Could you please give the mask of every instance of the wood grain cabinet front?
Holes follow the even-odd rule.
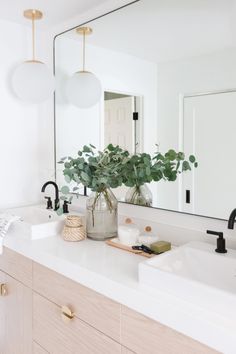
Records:
[[[4,247],[3,255],[0,255],[0,354],[118,354],[214,354],[219,353],[194,340],[109,299],[102,295],[34,262],[27,258]]]
[[[99,330],[118,342],[120,341],[120,312],[121,306],[117,303],[96,292],[85,287],[53,271],[34,262],[33,269],[33,276],[34,280],[33,285],[34,290],[51,301],[60,306],[63,305],[70,307],[76,314],[77,318],[78,318]]]
[[[0,272],[0,354],[32,354],[32,290],[10,276],[3,272]]]
[[[0,256],[0,269],[14,278],[18,280],[27,286],[31,288],[32,286],[32,264],[33,262],[28,258],[23,256],[18,253],[11,250],[5,247],[4,246],[3,252]]]
[[[76,313],[69,315],[67,319],[63,313],[65,309],[60,307],[41,296],[37,294],[34,294],[33,299],[33,324],[34,332],[33,336],[35,341],[38,343],[51,354],[111,354],[121,354],[121,345],[102,333],[76,317]]]
[[[122,346],[121,354],[136,354],[134,352],[130,350],[125,347]]]
[[[34,342],[33,343],[33,354],[50,354],[50,353],[40,346],[38,343]]]
[[[217,354],[218,352],[188,337],[142,315],[126,307],[122,306],[121,317],[121,343],[138,354]]]

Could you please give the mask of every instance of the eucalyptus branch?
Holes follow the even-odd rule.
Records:
[[[132,187],[136,186],[138,188],[146,183],[163,180],[170,181],[175,181],[180,173],[191,170],[191,166],[197,167],[198,164],[194,155],[190,155],[186,160],[184,152],[177,152],[172,149],[163,154],[157,151],[152,158],[151,154],[143,153],[130,155],[128,151],[124,150],[118,146],[114,146],[110,144],[102,151],[98,151],[94,145],[86,145],[80,150],[75,158],[69,157],[62,158],[59,163],[65,164],[63,172],[67,183],[76,182],[77,185],[80,183],[97,193],[94,203],[96,203],[102,192],[109,207],[111,207],[107,190],[109,188],[117,188],[123,184],[128,187]],[[68,195],[70,191],[68,186],[64,186],[61,190],[63,194]],[[77,190],[77,186],[73,190]]]

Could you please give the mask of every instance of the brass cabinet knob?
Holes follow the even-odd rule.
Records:
[[[7,294],[7,285],[4,283],[0,283],[0,296],[6,296]]]
[[[62,306],[61,309],[61,315],[62,319],[65,323],[69,323],[74,317],[74,313],[70,310],[70,308],[66,306]]]

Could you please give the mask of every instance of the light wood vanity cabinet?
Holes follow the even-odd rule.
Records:
[[[33,354],[49,354],[48,351],[47,351],[44,349],[34,341],[33,344]]]
[[[138,313],[122,305],[121,328],[121,340],[122,344],[131,349],[137,354],[216,354],[217,352],[202,344],[169,328]]]
[[[32,354],[32,289],[21,282],[32,283],[32,266],[31,261],[11,251],[4,250],[4,257],[0,256],[1,261],[0,272],[0,354]],[[17,280],[12,276],[19,276],[21,281]],[[31,269],[31,276],[27,268]],[[20,269],[21,265],[24,267]]]
[[[125,347],[122,346],[121,354],[136,354],[134,352],[130,350]]]
[[[7,284],[7,296],[0,296],[0,354],[133,354],[212,354],[217,352],[196,341],[145,317],[73,281],[10,250],[4,249],[3,255],[0,256],[0,284]]]

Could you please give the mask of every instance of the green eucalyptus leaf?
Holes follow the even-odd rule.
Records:
[[[190,165],[188,161],[184,161],[182,167],[182,171],[184,171],[191,170],[191,169]]]
[[[65,162],[64,166],[66,167],[64,168],[68,168],[68,169],[72,167],[72,166],[71,162]]]
[[[90,153],[92,151],[91,148],[91,147],[85,145],[83,148],[83,152]]]
[[[196,159],[194,155],[190,155],[189,157],[189,161],[192,163],[195,163]]]
[[[165,157],[169,159],[170,161],[174,161],[176,159],[177,155],[177,153],[173,150],[172,149],[168,151],[165,155]]]
[[[147,167],[146,168],[146,175],[149,176],[151,175],[151,170],[149,166]]]
[[[71,177],[69,175],[65,175],[65,181],[68,183],[72,182],[71,181]]]
[[[83,171],[82,170],[81,175],[82,179],[86,181],[87,182],[89,182],[90,178],[88,174]]]
[[[74,173],[73,176],[74,181],[79,183],[80,181],[79,177],[77,173]],[[76,186],[76,188],[77,188],[77,187]]]
[[[178,152],[177,157],[178,160],[182,160],[182,162],[185,158],[185,154],[182,152]]]
[[[63,209],[61,206],[60,208],[56,210],[57,215],[60,216],[63,214]]]
[[[68,186],[63,186],[61,189],[61,193],[66,195],[70,193],[70,190]]]

